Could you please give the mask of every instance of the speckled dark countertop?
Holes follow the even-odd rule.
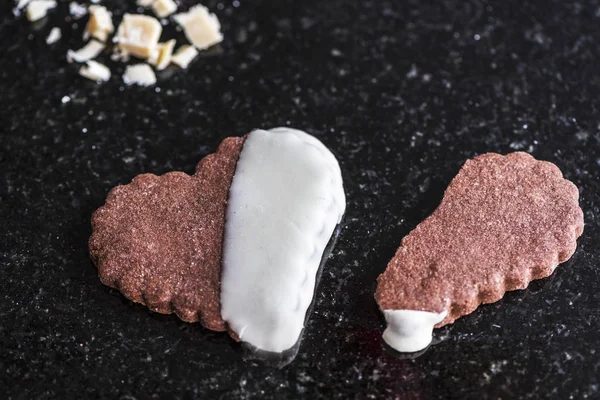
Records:
[[[187,72],[167,71],[154,89],[122,87],[116,67],[114,80],[100,87],[77,76],[76,67],[65,62],[65,50],[81,46],[82,19],[74,29],[66,20],[66,2],[35,30],[26,20],[13,18],[9,0],[0,4],[0,302],[0,394],[8,399],[59,398],[181,399],[244,398],[378,398],[425,399],[600,398],[599,240],[600,104],[600,1],[473,1],[249,1],[207,2],[220,17],[226,38],[221,47],[204,54]],[[301,128],[321,138],[337,155],[342,167],[349,204],[339,240],[324,270],[312,314],[296,361],[280,370],[244,359],[230,337],[149,312],[102,285],[86,252],[91,212],[102,204],[109,189],[143,172],[192,171],[197,161],[214,150],[222,138],[280,124]],[[521,149],[556,163],[579,188],[587,226],[575,256],[552,276],[435,332],[438,343],[417,359],[400,359],[383,348],[380,336],[385,325],[373,299],[374,283],[404,236],[437,207],[444,189],[466,159],[487,151],[508,152]],[[63,27],[63,41],[48,47],[43,41],[53,23]]]

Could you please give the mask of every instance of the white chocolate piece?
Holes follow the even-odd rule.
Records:
[[[220,30],[221,26],[216,15],[212,13],[205,7],[200,4],[191,8],[188,12],[176,14],[174,17],[175,21],[183,28],[186,37],[198,50],[203,50],[223,41],[223,36]]]
[[[152,4],[153,11],[157,17],[162,18],[167,17],[177,11],[177,4],[172,0],[155,0]]]
[[[15,10],[21,10],[27,6],[29,4],[30,0],[18,0],[16,6],[15,5]]]
[[[150,86],[156,84],[156,77],[151,67],[147,64],[136,64],[138,65],[128,66],[123,76],[123,80],[125,84],[130,85]]]
[[[155,0],[137,0],[136,3],[139,6],[148,8],[149,7],[150,7]]]
[[[125,14],[121,23],[119,26],[115,40],[121,50],[138,57],[146,59],[150,56],[157,46],[162,31],[162,27],[159,21],[152,17],[139,14]]]
[[[151,56],[148,60],[149,63],[155,66],[157,70],[164,70],[171,62],[173,54],[173,50],[176,43],[175,38],[164,43],[158,43],[157,47]]]
[[[85,62],[95,58],[104,50],[105,46],[104,44],[100,42],[95,40],[91,40],[82,48],[76,51],[68,50],[67,55],[67,59],[69,63],[74,61],[79,62]]]
[[[128,62],[130,59],[130,54],[123,50],[117,46],[114,46],[113,49],[112,53],[110,57],[112,61],[119,62]]]
[[[435,325],[443,320],[448,315],[446,311],[440,313],[412,310],[384,310],[384,315],[387,323],[387,327],[383,334],[383,338],[389,346],[400,352],[415,352],[425,349],[431,342],[433,329]]]
[[[103,6],[93,5],[89,7],[90,17],[85,30],[85,37],[91,36],[103,42],[107,42],[108,36],[114,32],[114,27],[111,13]]]
[[[86,15],[88,13],[88,9],[87,7],[76,2],[73,1],[69,3],[69,12],[73,19],[79,19]]]
[[[193,60],[198,55],[198,51],[195,47],[188,45],[182,45],[172,57],[171,62],[176,65],[185,70]]]
[[[316,276],[326,246],[345,211],[345,199],[340,168],[333,154],[316,138],[301,131],[285,128],[278,128],[269,131],[257,130],[249,134],[241,151],[229,193],[223,250],[221,294],[221,314],[231,330],[243,341],[259,349],[272,352],[283,352],[296,344],[303,329],[307,310],[313,298]]]
[[[46,17],[48,11],[56,7],[57,5],[56,1],[52,0],[31,0],[27,5],[27,9],[26,11],[27,17],[29,21],[34,22]]]
[[[62,35],[60,28],[56,27],[53,27],[50,32],[46,39],[46,44],[51,45],[55,43],[61,39]]]
[[[86,65],[82,66],[79,71],[80,75],[88,79],[98,82],[105,82],[109,80],[111,76],[110,69],[104,65],[99,63],[95,61],[87,61]]]

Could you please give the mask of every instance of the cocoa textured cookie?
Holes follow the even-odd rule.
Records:
[[[550,276],[558,264],[570,259],[576,248],[576,240],[582,233],[584,225],[577,187],[563,177],[559,169],[552,163],[536,160],[529,154],[519,152],[503,155],[488,153],[467,161],[447,189],[440,205],[433,214],[420,224],[403,239],[400,247],[379,279],[375,298],[389,323],[383,337],[390,346],[400,351],[419,351],[430,343],[433,326],[440,327],[474,311],[481,303],[491,303],[500,300],[506,291],[526,288],[531,280]]]
[[[229,332],[231,336],[261,350],[278,353],[290,349],[298,342],[315,289],[317,272],[326,247],[345,210],[345,198],[339,165],[331,152],[317,139],[303,132],[287,128],[256,130],[241,138],[228,138],[220,146],[217,152],[203,159],[192,176],[177,171],[160,176],[146,174],[135,177],[130,184],[116,187],[109,194],[104,205],[95,212],[92,219],[93,232],[89,242],[90,253],[103,283],[119,290],[128,298],[161,313],[175,313],[184,321],[201,323],[209,329]]]
[[[93,232],[89,242],[90,254],[98,269],[100,279],[105,284],[119,290],[129,299],[142,304],[159,313],[176,313],[178,317],[187,322],[199,321],[207,328],[219,331],[225,330],[226,326],[220,314],[221,259],[227,200],[237,161],[245,138],[227,138],[220,146],[217,152],[204,158],[197,166],[195,175],[190,176],[181,172],[173,172],[160,176],[149,174],[138,175],[129,185],[118,186],[111,190],[104,205],[95,212],[92,219]]]

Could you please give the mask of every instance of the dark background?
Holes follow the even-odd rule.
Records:
[[[66,49],[80,47],[85,18],[72,25],[64,1],[44,23],[33,25],[12,15],[10,1],[0,3],[0,397],[15,399],[50,398],[202,398],[398,398],[402,399],[471,398],[600,398],[599,240],[600,98],[600,1],[463,1],[342,1],[338,0],[205,2],[222,20],[225,42],[200,57],[187,71],[166,70],[154,88],[123,87],[120,77],[123,67],[113,64],[113,80],[101,86],[83,79],[65,59]],[[339,240],[326,266],[296,361],[279,370],[244,358],[228,335],[210,332],[198,325],[182,323],[174,317],[154,314],[100,284],[87,252],[91,215],[112,188],[143,172],[192,171],[199,159],[214,151],[222,138],[282,125],[303,129],[318,137],[337,155],[344,174],[348,205]],[[446,186],[466,159],[488,151],[503,152],[526,150],[538,158],[554,162],[579,188],[587,225],[576,254],[550,277],[435,332],[437,343],[416,360],[399,359],[382,346],[383,320],[372,297],[376,280],[404,236],[436,208]],[[63,28],[63,40],[49,47],[44,40],[53,24]],[[117,16],[133,8],[129,2],[105,1]]]

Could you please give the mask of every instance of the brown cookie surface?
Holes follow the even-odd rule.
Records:
[[[109,193],[105,204],[94,213],[92,220],[92,235],[89,241],[90,254],[97,267],[102,282],[121,291],[130,300],[144,304],[158,313],[175,313],[183,320],[189,322],[200,321],[206,328],[223,332],[227,327],[220,314],[221,259],[226,208],[229,190],[244,138],[228,138],[223,141],[217,152],[202,159],[197,166],[195,174],[191,176],[181,172],[171,172],[161,176],[149,174],[139,175],[129,184],[116,187]]]
[[[459,317],[470,313],[483,303],[491,303],[500,300],[506,291],[525,288],[531,280],[550,276],[558,264],[569,259],[576,249],[576,240],[583,232],[583,213],[578,203],[579,193],[575,185],[564,179],[559,169],[552,163],[537,160],[526,153],[516,152],[505,156],[489,153],[467,161],[447,189],[440,205],[431,215],[404,238],[396,254],[389,263],[386,270],[378,279],[376,299],[382,310],[416,310],[436,312],[449,312],[437,327],[454,322]]]

